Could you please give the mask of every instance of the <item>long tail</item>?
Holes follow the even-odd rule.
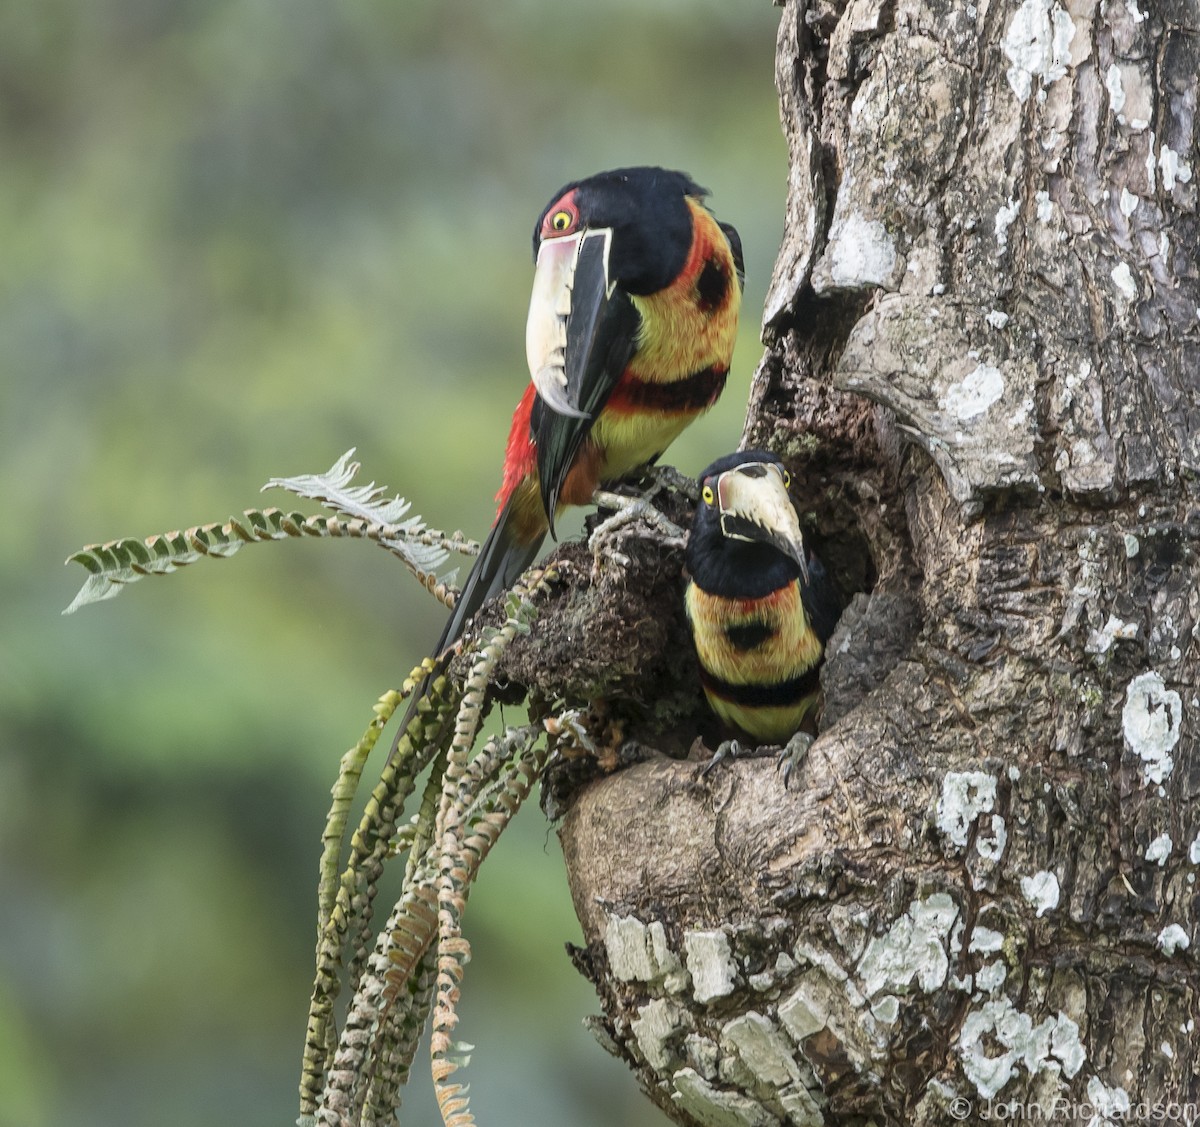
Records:
[[[514,531],[513,502],[511,496],[500,512],[464,584],[451,614],[432,653],[434,661],[440,663],[444,658],[447,650],[457,642],[469,620],[489,599],[511,587],[517,579],[534,561],[544,539],[544,533],[527,542],[519,541]],[[414,692],[397,733],[389,758],[389,763],[420,701],[426,695],[431,673]]]
[[[526,543],[519,542],[514,533],[512,515],[513,501],[511,496],[500,512],[463,586],[455,606],[435,648],[434,657],[440,657],[461,635],[466,624],[481,606],[494,596],[511,587],[518,577],[532,564],[542,544],[544,534]]]

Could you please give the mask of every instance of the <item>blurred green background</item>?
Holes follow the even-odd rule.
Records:
[[[757,348],[758,317],[782,226],[786,166],[772,77],[776,13],[765,0],[567,5],[536,0],[470,5],[420,0],[45,0],[0,7],[0,463],[6,511],[0,569],[0,1127],[292,1123],[310,980],[319,836],[338,759],[370,719],[370,705],[423,655],[443,613],[384,552],[356,542],[269,545],[137,587],[115,602],[59,617],[85,573],[60,562],[80,544],[198,524],[287,497],[256,493],[269,476],[324,470],[351,445],[371,477],[406,495],[434,526],[486,533],[510,414],[526,382],[523,341],[533,219],[561,183],[621,163],[681,167],[713,190],[713,210],[742,231],[748,269],[745,327],[723,404],[675,445],[668,459],[691,473],[736,444]],[[666,1122],[580,1025],[598,1003],[562,952],[578,935],[554,833],[531,803],[490,858],[465,919],[472,948],[459,1035],[478,1046],[468,1074],[475,1112],[485,1124],[652,1125]],[[437,1122],[427,1070],[419,1060],[404,1122]]]

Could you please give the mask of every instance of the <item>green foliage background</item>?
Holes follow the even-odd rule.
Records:
[[[652,162],[685,169],[713,190],[713,208],[743,232],[748,270],[745,328],[724,402],[674,446],[670,460],[690,473],[736,445],[757,346],[757,319],[782,226],[786,165],[772,80],[775,13],[764,0],[618,0],[581,6],[524,0],[475,5],[418,0],[43,0],[0,7],[0,476],[7,509],[0,567],[0,1127],[291,1123],[310,979],[319,834],[338,758],[366,725],[375,696],[398,681],[436,636],[442,612],[385,554],[363,543],[309,543],[258,547],[168,580],[148,580],[117,601],[60,619],[83,574],[60,563],[79,544],[222,519],[260,500],[256,488],[270,476],[324,470],[352,444],[370,476],[405,494],[432,524],[482,536],[489,523],[509,416],[525,382],[523,339],[533,218],[559,184],[608,166]],[[484,1124],[646,1125],[665,1122],[579,1024],[597,1003],[562,951],[578,934],[553,833],[534,807],[522,814],[490,860],[465,921],[476,954],[466,977],[461,1035],[478,1046],[467,1078]],[[419,1062],[405,1122],[436,1121],[427,1075]]]

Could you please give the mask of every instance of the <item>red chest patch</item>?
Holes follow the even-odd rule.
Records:
[[[496,497],[498,504],[502,507],[520,482],[534,472],[536,465],[536,452],[531,431],[531,415],[537,387],[530,383],[513,414],[505,457],[503,479]]]

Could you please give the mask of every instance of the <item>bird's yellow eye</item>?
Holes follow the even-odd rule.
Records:
[[[789,488],[791,483],[791,475],[785,468],[782,472],[782,480],[785,488]]]
[[[702,498],[705,504],[712,505],[715,499],[715,495],[711,486],[705,485],[702,490]]]
[[[553,230],[557,232],[564,232],[569,229],[573,221],[573,217],[570,212],[561,209],[552,216],[550,225]]]

